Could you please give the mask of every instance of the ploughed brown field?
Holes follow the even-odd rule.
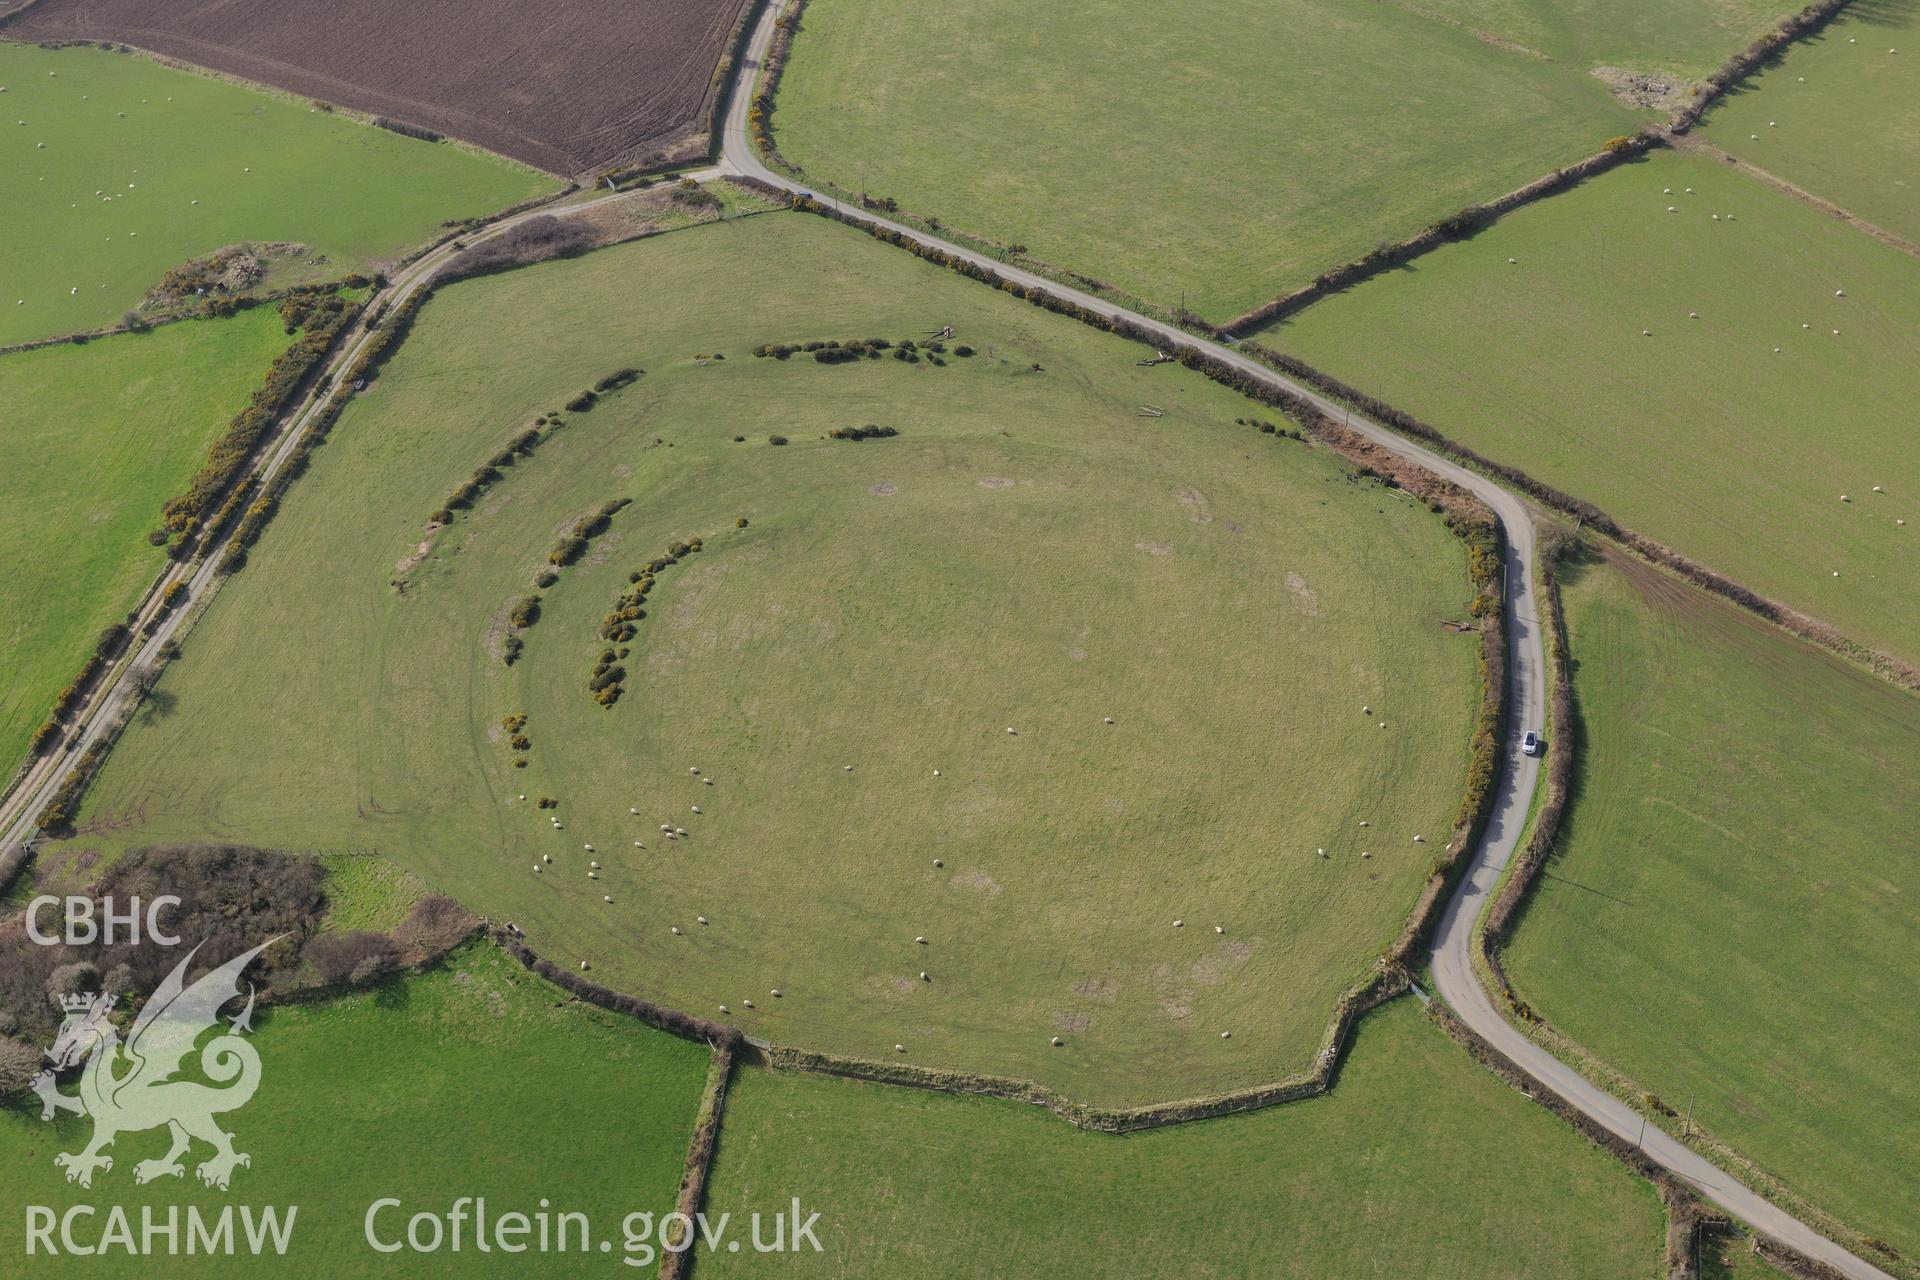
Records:
[[[567,0],[560,4],[513,0],[330,0],[322,6],[274,0],[38,0],[0,27],[0,37],[24,41],[85,40],[123,43],[312,98],[432,129],[560,175],[704,147],[715,67],[747,0]]]

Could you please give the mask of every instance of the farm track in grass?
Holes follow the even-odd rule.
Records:
[[[0,30],[13,39],[120,41],[288,91],[434,130],[562,176],[671,151],[680,160],[703,158],[716,64],[744,9],[743,0],[576,0],[541,12],[536,22],[519,3],[429,0],[397,6],[378,0],[335,0],[323,12],[261,0],[42,0]]]
[[[1421,417],[1459,441],[1596,505],[1623,523],[1864,643],[1913,662],[1920,625],[1920,458],[1899,426],[1920,391],[1920,262],[1704,157],[1660,152],[1509,217],[1485,232],[1324,301],[1258,337]]]
[[[1912,243],[1920,241],[1920,5],[1911,0],[1856,0],[1819,33],[1799,43],[1715,106],[1701,124],[1706,140],[1739,158]]]
[[[273,307],[259,307],[225,319],[191,321],[79,344],[0,356],[0,450],[10,461],[0,472],[0,559],[9,567],[0,581],[0,651],[0,774],[10,773],[64,686],[75,677],[102,629],[121,621],[168,560],[145,536],[160,525],[161,504],[182,491],[229,418],[243,407],[273,360],[290,342]]]
[[[1002,0],[904,15],[875,0],[810,0],[777,93],[773,130],[784,155],[813,181],[896,200],[903,207],[1142,296],[1219,321],[1305,282],[1321,271],[1588,154],[1649,118],[1620,104],[1585,70],[1496,46],[1468,31],[1403,7],[1296,0],[1221,20],[1217,9],[1184,0],[1145,13],[1114,0],[1031,8]]]
[[[442,221],[483,215],[555,188],[551,180],[504,161],[405,137],[208,76],[170,68],[143,57],[79,48],[53,50],[0,42],[0,167],[8,176],[0,188],[0,345],[112,325],[173,267],[237,243],[303,245],[304,254],[278,253],[261,288],[373,270],[437,234]]]
[[[1541,1280],[1649,1278],[1660,1273],[1662,1208],[1650,1186],[1481,1069],[1423,1018],[1415,1000],[1402,997],[1361,1021],[1337,1087],[1327,1096],[1261,1112],[1121,1136],[1079,1132],[1030,1107],[745,1066],[738,1067],[709,1187],[709,1204],[718,1209],[804,1187],[809,1206],[822,1208],[821,1253],[772,1260],[747,1253],[697,1252],[696,1280],[766,1275],[957,1277],[999,1273],[1015,1261],[1021,1274],[1324,1277],[1531,1277]]]
[[[1310,1068],[1334,1001],[1398,933],[1458,806],[1478,688],[1477,637],[1447,630],[1472,595],[1460,542],[1406,495],[1354,479],[1330,453],[1233,422],[1257,406],[1178,367],[1138,369],[1139,350],[811,217],[779,216],[722,224],[442,289],[372,388],[355,401],[161,683],[174,713],[134,724],[99,780],[79,848],[232,835],[283,848],[375,848],[491,916],[515,920],[555,963],[592,962],[592,980],[810,1049],[1034,1078],[1085,1102],[1136,1103],[1271,1082]],[[950,325],[946,351],[836,365],[751,356],[761,342],[924,335]],[[423,527],[451,491],[538,416],[548,435],[443,529]],[[694,536],[704,547],[659,573],[633,637],[607,643],[602,620],[648,560]],[[572,562],[554,570],[547,553],[581,515],[630,497]],[[587,687],[603,648],[617,649],[625,696],[604,710]],[[579,389],[627,365],[646,373],[584,412],[562,408]],[[537,592],[542,604],[513,666],[503,663],[515,603]],[[898,427],[894,439],[829,441],[827,430],[866,422]]]
[[[34,1276],[258,1276],[297,1265],[306,1273],[345,1277],[445,1275],[452,1255],[462,1276],[525,1275],[527,1256],[476,1250],[469,1220],[461,1252],[376,1254],[363,1235],[369,1208],[386,1196],[402,1201],[373,1219],[382,1242],[402,1240],[414,1212],[445,1215],[459,1196],[485,1196],[490,1219],[511,1212],[585,1212],[600,1237],[621,1248],[620,1222],[629,1212],[670,1212],[707,1063],[707,1050],[567,998],[487,944],[470,944],[424,974],[389,980],[369,991],[255,1012],[261,1085],[246,1107],[220,1117],[252,1164],[234,1171],[231,1191],[205,1189],[192,1174],[136,1186],[133,1165],[167,1150],[165,1130],[123,1134],[113,1147],[114,1165],[87,1190],[66,1183],[52,1157],[84,1144],[90,1123],[72,1116],[43,1124],[37,1098],[0,1107],[0,1195],[12,1206],[100,1206],[75,1224],[82,1243],[106,1228],[109,1205],[124,1206],[139,1239],[141,1206],[181,1212],[179,1252],[185,1254],[187,1205],[210,1221],[235,1204],[298,1210],[288,1256],[180,1256],[134,1256],[112,1247],[95,1256],[33,1256]],[[547,1257],[542,1274],[621,1270],[596,1251]],[[27,1257],[21,1212],[0,1217],[0,1250]]]
[[[1920,701],[1635,560],[1616,556],[1562,572],[1581,728],[1575,796],[1548,865],[1505,954],[1517,992],[1566,1035],[1694,1121],[1828,1212],[1910,1256],[1920,1255],[1920,1222],[1904,1181],[1887,1173],[1920,1163],[1920,1097],[1910,1068],[1913,1039],[1906,995],[1920,979],[1920,930],[1908,905],[1920,888],[1912,858],[1902,852],[1920,815],[1911,762],[1920,754]]]

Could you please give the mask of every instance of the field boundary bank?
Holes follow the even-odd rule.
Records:
[[[1576,535],[1543,541],[1539,558],[1542,616],[1548,627],[1552,677],[1550,699],[1556,741],[1550,742],[1546,797],[1539,809],[1528,844],[1514,859],[1500,887],[1472,932],[1472,964],[1507,1021],[1582,1075],[1727,1172],[1862,1257],[1869,1257],[1903,1275],[1920,1277],[1911,1260],[1873,1248],[1866,1234],[1833,1216],[1779,1178],[1691,1119],[1678,1131],[1672,1107],[1552,1025],[1518,994],[1505,969],[1500,953],[1524,918],[1540,874],[1551,860],[1561,822],[1576,793],[1575,758],[1584,741],[1571,674],[1571,649],[1558,576],[1559,561],[1584,549]],[[1763,1235],[1768,1247],[1783,1251],[1787,1261],[1768,1258],[1790,1274],[1816,1278],[1839,1275]],[[1619,555],[1600,548],[1599,556]]]
[[[1450,243],[1473,236],[1512,211],[1577,186],[1588,179],[1643,156],[1663,141],[1648,125],[1641,130],[1615,139],[1600,151],[1537,178],[1486,203],[1471,204],[1404,239],[1326,270],[1307,284],[1213,326],[1211,336],[1228,339],[1264,327],[1303,310],[1326,297],[1345,290]]]
[[[1621,164],[1640,158],[1656,146],[1672,146],[1729,90],[1792,43],[1821,29],[1853,0],[1820,0],[1785,18],[1694,86],[1692,100],[1671,112],[1666,124],[1650,123],[1608,142],[1601,151],[1557,169],[1483,204],[1471,204],[1399,242],[1328,269],[1306,285],[1214,326],[1209,336],[1232,338],[1291,316],[1326,297],[1352,287],[1454,241],[1470,237],[1518,209],[1560,193]]]
[[[341,346],[342,335],[350,346],[354,326],[379,313],[384,324],[392,323],[381,310],[387,300],[380,297],[390,285],[390,276],[384,270],[367,279],[373,290],[359,305],[355,320],[343,325],[332,346],[315,366],[320,372],[292,402],[293,408],[276,415],[275,426],[294,418],[317,390],[332,401],[324,412],[329,426],[344,406],[346,397],[338,395],[340,379],[329,374]],[[430,254],[497,221],[516,217],[540,206],[564,198],[578,189],[570,184],[561,191],[529,199],[448,229],[393,264],[389,271],[401,271]],[[168,564],[147,587],[122,625],[129,631],[123,656],[135,654],[140,646],[135,628],[160,594],[174,582],[185,582],[202,557],[192,553],[180,558],[168,557]],[[258,484],[257,468],[240,478],[206,528],[197,550],[208,549],[238,513],[237,498],[254,493]],[[51,750],[29,748],[4,786],[0,786],[0,807],[5,804]],[[92,706],[84,699],[71,708],[75,728],[81,728]],[[391,333],[374,346],[381,351],[392,341]],[[256,298],[250,305],[262,305],[271,295]],[[344,287],[348,276],[333,284],[335,288]],[[356,371],[365,367],[365,360],[355,364]],[[114,668],[110,665],[104,669],[110,678]],[[112,681],[95,680],[95,687]],[[284,484],[272,496],[284,491]],[[278,440],[277,432],[269,444]]]
[[[1920,258],[1920,245],[1860,217],[1844,207],[1815,194],[1781,176],[1732,154],[1699,135],[1673,135],[1670,145],[1677,151],[1705,155],[1726,165],[1753,181],[1769,187],[1826,215],[1908,256]]]
[[[1238,344],[1241,351],[1333,398],[1346,401],[1373,420],[1431,446],[1568,517],[1646,560],[1810,643],[1827,650],[1900,687],[1920,692],[1920,666],[1852,639],[1832,625],[1761,594],[1639,532],[1622,525],[1597,506],[1559,490],[1510,465],[1501,463],[1450,437],[1432,425],[1292,356],[1247,340]]]
[[[322,343],[301,357],[302,342],[312,343],[311,326],[328,322],[303,318],[300,334],[271,360],[259,386],[208,450],[208,456],[188,482],[191,488],[229,445],[244,418],[260,410],[260,398],[278,382],[283,383],[257,436],[235,460],[236,476],[207,494],[223,502],[209,522],[192,521],[181,542],[168,544],[163,553],[167,565],[146,588],[125,620],[103,629],[78,675],[57,695],[48,719],[35,730],[20,764],[0,792],[0,804],[7,800],[43,759],[59,750],[71,750],[74,743],[60,741],[70,731],[81,731],[91,696],[119,670],[121,659],[137,657],[141,638],[182,604],[194,605],[178,572],[194,560],[196,552],[219,534],[223,522],[252,485],[251,474],[271,442],[267,432],[313,393],[325,365],[329,363],[362,312],[362,303],[346,302],[336,313]],[[76,803],[101,762],[82,760],[79,788],[68,795],[64,785],[59,794]],[[336,296],[341,284],[296,287],[287,291],[290,296],[303,290],[315,297]],[[174,524],[176,506],[187,499],[179,494],[161,505],[162,530]],[[6,866],[0,878],[9,883],[25,861]],[[286,370],[301,363],[299,373],[286,382]],[[128,711],[127,719],[144,701],[144,692]],[[164,658],[152,668],[157,672],[168,661]]]
[[[1664,1264],[1668,1280],[1695,1280],[1699,1273],[1692,1260],[1702,1237],[1732,1220],[1702,1204],[1687,1184],[1645,1156],[1643,1152],[1595,1122],[1469,1028],[1436,1000],[1427,1005],[1428,1016],[1478,1063],[1532,1101],[1549,1111],[1596,1147],[1608,1153],[1655,1186],[1669,1215]],[[1755,1238],[1762,1243],[1761,1255],[1785,1272],[1812,1280],[1842,1280],[1838,1272],[1808,1258],[1749,1224]]]
[[[1487,202],[1470,204],[1393,244],[1329,268],[1304,285],[1218,323],[1130,295],[1068,268],[1022,257],[1022,268],[1088,291],[1118,305],[1155,316],[1209,338],[1231,340],[1293,314],[1318,301],[1450,243],[1474,235],[1515,210],[1577,186],[1588,179],[1636,159],[1684,134],[1729,90],[1791,44],[1825,26],[1854,0],[1818,0],[1786,17],[1695,85],[1691,101],[1673,111],[1665,123],[1650,123],[1608,141],[1601,150],[1542,175]],[[760,80],[747,117],[749,138],[766,162],[797,180],[812,183],[814,179],[780,150],[772,126],[778,88],[807,0],[788,0],[760,69]],[[983,253],[999,254],[1007,248],[979,235],[959,232],[934,218],[876,204],[863,192],[850,192],[828,181],[820,187]]]
[[[789,0],[776,23],[772,42],[758,70],[759,75],[746,118],[750,141],[766,163],[794,180],[842,198],[978,252],[997,257],[1010,254],[1012,248],[981,235],[949,226],[936,216],[914,213],[887,201],[849,190],[829,181],[819,181],[780,151],[772,129],[776,93],[794,35],[808,0]],[[1180,313],[1092,277],[1021,253],[1017,266],[1063,285],[1083,290],[1113,304],[1210,337],[1220,336],[1214,327],[1193,313]],[[784,201],[788,192],[768,188]]]
[[[398,306],[386,294],[396,281],[383,273],[373,278],[374,293],[357,304],[356,320],[342,326],[334,348],[290,409],[274,419],[268,444],[206,524],[195,553],[171,562],[144,594],[142,603],[124,626],[142,625],[117,666],[109,667],[96,686],[96,698],[76,706],[72,729],[85,735],[101,698],[111,697],[155,629],[168,621],[174,605],[161,606],[156,598],[173,585],[188,586],[204,571],[212,576],[180,615],[179,632],[209,604],[221,579],[244,565],[248,548],[270,520],[285,489],[301,474],[310,450],[324,438],[353,395],[341,393],[340,358],[359,341],[346,381],[372,375],[411,322],[412,316],[437,288],[460,277],[440,274],[461,261],[458,251],[433,272],[413,281],[401,281]],[[409,255],[409,266],[448,245],[463,252],[462,238],[496,221],[516,218],[569,192],[542,196],[462,225]],[[18,790],[44,767],[57,771],[64,766],[45,751],[25,758],[0,795],[0,833],[18,820],[4,812]],[[48,830],[43,823],[26,829],[18,847],[0,858],[0,876],[9,886],[32,860],[34,839]],[[632,194],[619,192],[558,211],[563,215]],[[74,777],[63,779],[57,793],[77,801],[91,777],[68,795]],[[121,712],[123,725],[145,701],[144,687]],[[684,228],[669,228],[610,239],[608,246]],[[221,560],[213,565],[211,551],[231,529]],[[173,655],[162,648],[151,666],[158,672]],[[90,775],[105,755],[75,772]],[[545,259],[534,255],[518,266]],[[262,481],[263,467],[275,472]]]
[[[1506,639],[1500,604],[1503,540],[1497,516],[1478,499],[1411,461],[1357,436],[1296,395],[1231,369],[1194,348],[1181,347],[1178,362],[1251,399],[1282,410],[1362,476],[1414,495],[1436,515],[1445,510],[1447,526],[1467,544],[1470,582],[1475,590],[1474,614],[1480,619],[1482,693],[1469,750],[1467,778],[1451,838],[1437,857],[1396,941],[1375,962],[1376,970],[1338,997],[1312,1072],[1228,1093],[1128,1108],[1099,1107],[1077,1102],[1035,1080],[887,1063],[789,1046],[760,1045],[774,1069],[800,1070],[962,1094],[978,1094],[1040,1105],[1081,1128],[1121,1132],[1249,1110],[1320,1095],[1330,1089],[1353,1024],[1359,1016],[1408,988],[1407,967],[1430,934],[1490,812],[1507,709]],[[816,203],[789,200],[789,205],[840,222],[1039,307],[1159,351],[1153,335],[1086,310],[1043,289],[1024,286],[945,253],[899,237],[870,222],[835,213]],[[746,1040],[743,1032],[586,982],[541,960],[522,942],[506,943],[565,977],[562,984],[597,1002],[632,1001],[636,1015],[660,1027],[682,1018],[705,1039],[723,1033]],[[749,178],[731,178],[743,187],[777,198],[788,194]]]
[[[691,1225],[705,1206],[707,1188],[730,1093],[736,1046],[730,1043],[712,1045],[707,1079],[697,1113],[675,1209]],[[660,1280],[682,1280],[693,1271],[696,1240],[692,1234],[680,1235],[662,1253],[659,1272]],[[695,1229],[688,1224],[683,1230],[691,1234]]]

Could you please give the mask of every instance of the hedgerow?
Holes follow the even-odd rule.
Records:
[[[829,438],[850,441],[860,441],[872,439],[892,438],[899,434],[898,430],[891,426],[869,424],[859,427],[847,427],[835,428],[828,433]]]
[[[298,339],[274,361],[247,407],[235,416],[184,493],[168,501],[161,510],[171,555],[180,558],[188,552],[204,511],[229,494],[253,449],[294,398],[299,388],[360,310],[360,304],[335,297],[312,303],[301,313],[306,326]]]
[[[629,574],[629,590],[619,595],[601,623],[600,637],[611,644],[623,645],[637,634],[637,622],[648,616],[644,607],[659,573],[702,549],[703,539],[696,537],[671,543],[665,552]],[[589,678],[587,688],[602,706],[609,707],[620,697],[627,672],[618,662],[629,653],[625,647],[603,649]],[[736,527],[744,527],[743,519]]]

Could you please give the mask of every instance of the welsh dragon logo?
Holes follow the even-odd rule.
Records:
[[[242,1107],[254,1094],[260,1081],[260,1060],[254,1047],[242,1037],[251,1031],[255,995],[249,983],[244,1011],[227,1017],[230,1024],[198,1049],[199,1070],[219,1087],[176,1077],[207,1032],[218,1026],[221,1008],[239,997],[238,977],[272,939],[202,976],[189,986],[183,981],[198,947],[174,968],[135,1018],[124,1043],[110,1019],[116,996],[108,991],[62,997],[64,1020],[47,1058],[52,1063],[35,1077],[31,1088],[41,1098],[43,1122],[63,1110],[86,1115],[95,1122],[91,1140],[81,1151],[54,1156],[69,1182],[90,1188],[96,1171],[111,1171],[114,1160],[103,1152],[121,1135],[166,1126],[172,1135],[167,1155],[135,1164],[135,1183],[185,1175],[181,1160],[196,1139],[215,1148],[212,1156],[195,1169],[202,1183],[226,1191],[235,1167],[251,1163],[213,1117]],[[86,1059],[75,1096],[58,1092],[55,1075]]]

